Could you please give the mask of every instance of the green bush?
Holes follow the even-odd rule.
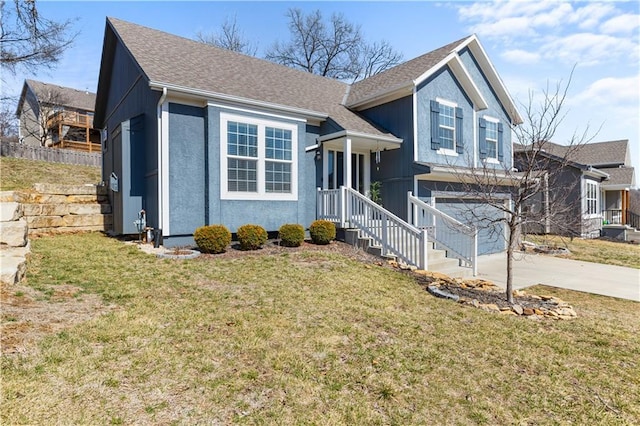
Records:
[[[305,233],[302,225],[296,224],[285,224],[280,227],[279,232],[279,238],[281,241],[281,245],[288,247],[297,247],[301,245],[304,240]]]
[[[324,220],[315,220],[309,228],[311,238],[314,244],[323,245],[329,244],[331,240],[335,239],[336,235],[336,227],[332,222]]]
[[[240,244],[242,250],[257,250],[267,241],[268,235],[265,229],[259,225],[247,224],[238,228],[237,233],[237,238]]]
[[[208,225],[196,229],[194,235],[194,239],[200,251],[204,253],[223,253],[231,241],[231,233],[224,225]]]

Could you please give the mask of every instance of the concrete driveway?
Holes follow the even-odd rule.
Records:
[[[514,277],[513,282],[515,290],[538,284],[626,299],[640,301],[640,270],[631,268],[565,259],[551,256],[517,253],[513,265]],[[504,288],[506,287],[506,253],[480,256],[478,260],[478,278],[487,279]]]

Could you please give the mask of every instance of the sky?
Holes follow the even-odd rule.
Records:
[[[235,19],[245,38],[257,45],[259,57],[277,40],[288,40],[286,11],[293,6],[308,12],[320,9],[327,17],[332,13],[343,13],[351,22],[359,25],[366,38],[371,41],[386,40],[408,60],[475,32],[522,114],[531,94],[539,101],[545,88],[555,89],[557,84],[567,84],[574,67],[565,107],[566,116],[553,141],[564,144],[575,134],[585,134],[595,142],[624,139],[630,140],[632,162],[636,169],[636,179],[640,185],[640,2],[549,1],[377,2],[253,2],[175,1],[107,2],[79,1],[67,2],[39,0],[39,14],[53,20],[73,20],[73,31],[78,33],[73,46],[53,69],[44,69],[34,75],[20,71],[15,77],[2,72],[2,96],[19,94],[24,79],[28,78],[96,92],[106,16],[110,16],[192,39],[199,32],[217,32],[226,19]]]

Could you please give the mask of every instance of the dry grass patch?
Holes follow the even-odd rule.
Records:
[[[185,261],[160,260],[97,234],[34,239],[27,285],[44,293],[64,284],[83,289],[77,297],[94,294],[120,308],[44,337],[33,352],[2,356],[3,392],[0,411],[2,423],[71,424],[231,424],[558,424],[632,424],[640,417],[639,394],[640,319],[637,315],[638,303],[545,288],[544,292],[572,302],[580,317],[569,322],[534,322],[522,318],[498,316],[432,297],[404,273],[350,259],[345,253],[297,250],[242,257],[206,257]]]
[[[599,239],[584,239],[576,238],[572,239],[564,237],[549,235],[545,236],[527,235],[526,239],[537,244],[549,245],[567,248],[572,253],[565,257],[576,260],[598,263],[629,267],[640,269],[640,245]]]
[[[26,159],[7,157],[0,157],[0,190],[4,191],[11,190],[20,190],[31,189],[35,183],[62,183],[71,185],[78,184],[98,184],[101,180],[101,171],[99,167],[72,165],[46,162]]]

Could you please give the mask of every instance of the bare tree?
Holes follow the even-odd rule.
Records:
[[[235,15],[231,21],[229,18],[226,19],[221,28],[220,32],[216,33],[208,33],[200,31],[196,35],[196,39],[201,42],[247,55],[251,56],[255,56],[257,52],[257,46],[244,37],[244,35],[238,27],[237,24],[237,19]]]
[[[35,0],[15,0],[13,7],[9,6],[6,1],[0,1],[0,64],[2,69],[10,72],[15,75],[17,70],[20,66],[29,71],[33,71],[40,67],[52,65],[59,61],[63,53],[72,43],[76,34],[69,33],[72,21],[57,22],[46,18],[39,13]]]
[[[548,86],[542,93],[542,99],[538,104],[532,91],[529,95],[528,103],[522,105],[524,122],[520,125],[511,127],[515,140],[514,168],[506,160],[500,165],[482,158],[477,166],[465,170],[457,169],[460,184],[459,189],[465,199],[471,200],[467,206],[460,207],[460,215],[468,222],[489,230],[491,238],[504,238],[506,245],[507,266],[506,275],[506,300],[513,304],[513,257],[521,248],[521,232],[529,230],[538,233],[556,232],[570,234],[584,225],[581,207],[582,200],[579,195],[579,175],[574,177],[576,164],[572,160],[573,155],[586,143],[592,140],[595,135],[588,137],[588,127],[582,134],[575,133],[563,146],[550,142],[565,118],[564,106],[573,71],[566,84],[558,83],[553,89]],[[488,210],[477,208],[477,202],[489,206]],[[468,159],[470,165],[474,159]]]
[[[305,15],[300,9],[292,8],[287,13],[291,38],[288,42],[276,42],[266,54],[267,59],[290,67],[303,70],[314,74],[344,80],[355,80],[367,77],[383,71],[399,63],[402,58],[401,54],[393,50],[389,44],[384,41],[377,43],[369,44],[364,40],[360,27],[351,23],[341,14],[332,14],[329,21],[325,23],[321,11],[317,10]]]
[[[64,106],[69,102],[62,93],[54,88],[50,88],[45,92],[40,92],[35,96],[28,94],[24,101],[20,117],[20,126],[22,142],[28,144],[34,144],[34,142],[42,146],[50,146],[56,144],[62,139],[69,139],[70,126],[64,126],[61,128],[56,123],[56,114],[64,114]]]
[[[8,141],[15,142],[18,140],[18,129],[17,120],[15,114],[15,110],[13,107],[13,103],[7,102],[3,102],[0,108],[0,139]]]

